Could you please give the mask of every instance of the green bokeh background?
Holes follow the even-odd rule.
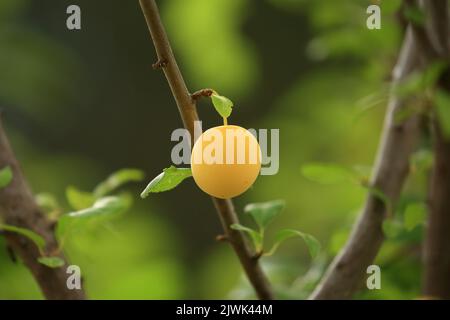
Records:
[[[191,92],[208,86],[232,99],[236,104],[229,122],[250,128],[280,128],[280,169],[277,175],[260,177],[252,189],[234,201],[240,215],[246,203],[284,199],[288,205],[268,231],[268,242],[277,229],[287,227],[301,230],[317,237],[323,245],[322,256],[312,262],[302,240],[288,240],[273,257],[262,261],[280,298],[304,299],[312,289],[328,263],[343,244],[366,195],[364,189],[352,184],[323,186],[309,181],[302,176],[300,167],[308,162],[330,162],[346,165],[371,166],[376,151],[386,103],[386,99],[360,99],[381,92],[388,82],[401,41],[402,33],[393,13],[397,1],[382,0],[382,29],[369,31],[365,25],[369,0],[159,0],[162,17],[180,67]],[[0,104],[11,141],[34,193],[51,192],[63,200],[66,187],[71,184],[88,191],[113,171],[125,167],[144,169],[148,180],[170,165],[171,132],[182,125],[163,73],[151,70],[156,57],[138,1],[0,0]],[[96,299],[187,299],[254,298],[230,247],[213,239],[221,230],[214,208],[209,198],[189,180],[172,191],[141,200],[138,196],[146,182],[127,186],[135,198],[133,209],[106,227],[81,233],[71,239],[67,252],[71,262],[81,267],[89,297]],[[378,299],[416,298],[420,291],[419,256],[403,253],[409,244],[387,241],[377,260],[382,269],[382,290],[362,290],[356,298]],[[42,297],[30,274],[21,263],[13,264],[5,250],[0,249],[0,299],[33,299]],[[80,5],[82,13],[82,31],[68,31],[65,25],[66,7],[71,4]],[[198,107],[205,129],[221,122],[208,101],[201,101]],[[416,194],[422,192],[417,182],[409,183]],[[5,248],[5,240],[0,236],[0,248]],[[244,223],[251,223],[243,216]]]

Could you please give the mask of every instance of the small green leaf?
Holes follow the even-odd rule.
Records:
[[[24,236],[30,240],[35,243],[41,253],[44,251],[46,243],[43,237],[33,231],[28,229],[10,225],[2,224],[0,224],[0,230],[4,230],[9,232],[13,232],[21,235]]]
[[[58,239],[60,239],[69,232],[81,229],[91,222],[100,222],[108,220],[117,216],[127,210],[130,205],[129,199],[119,196],[107,196],[97,200],[92,207],[62,215],[58,221],[57,230]]]
[[[230,227],[235,230],[242,231],[248,233],[254,245],[256,251],[259,252],[262,250],[263,238],[261,234],[255,230],[244,226],[240,224],[232,224]]]
[[[344,167],[338,165],[330,164],[311,163],[306,165],[302,166],[301,170],[303,175],[310,180],[316,182],[323,184],[332,184],[339,183],[345,181],[351,181],[356,179],[356,174],[352,171]]]
[[[65,264],[64,260],[59,257],[40,257],[36,260],[38,260],[38,262],[48,267],[52,268],[56,268],[61,267]]]
[[[404,107],[399,109],[394,112],[394,116],[393,118],[394,122],[396,125],[400,125],[410,119],[410,118],[423,112],[423,100],[419,98],[413,101],[410,101],[409,104],[405,105]]]
[[[438,118],[440,124],[444,134],[447,139],[450,139],[450,95],[444,91],[439,89],[436,93],[434,100],[435,102],[436,111]]]
[[[390,199],[380,188],[372,186],[368,183],[362,183],[361,186],[366,189],[367,189],[369,193],[379,200],[382,201],[386,208],[387,214],[387,216],[391,216],[393,212],[392,211],[393,207]]]
[[[248,214],[252,217],[259,227],[261,231],[262,230],[267,227],[267,226],[281,211],[285,206],[285,202],[281,200],[276,200],[262,203],[252,203],[245,206],[244,212]]]
[[[385,236],[390,239],[395,238],[403,231],[403,225],[399,221],[391,219],[387,219],[383,221],[382,228]]]
[[[13,173],[10,167],[8,166],[6,166],[6,167],[0,170],[0,189],[5,187],[11,183],[13,177]]]
[[[422,93],[428,89],[434,87],[438,80],[446,69],[449,63],[441,61],[437,61],[426,68],[420,71],[416,71],[412,73],[405,79],[400,83],[395,85],[394,90],[395,94],[401,97],[405,97],[413,95],[418,93]]]
[[[405,211],[404,216],[404,226],[406,230],[411,231],[416,227],[419,225],[424,223],[426,216],[426,211],[427,213],[426,206],[422,203],[413,203],[408,206]]]
[[[388,196],[380,189],[379,188],[367,185],[363,185],[363,187],[367,189],[372,195],[380,200],[381,200],[388,210],[392,209],[391,208],[391,202]]]
[[[70,186],[66,188],[66,197],[70,206],[74,209],[76,210],[80,210],[91,207],[94,203],[95,202],[95,198],[93,194],[92,193],[79,190],[76,187]]]
[[[402,97],[406,97],[410,95],[414,94],[418,92],[422,92],[424,88],[423,84],[423,80],[421,72],[418,72],[418,71],[411,74],[400,83],[396,84],[394,87],[393,91],[397,96]]]
[[[449,62],[444,60],[438,60],[427,66],[423,72],[423,82],[424,88],[430,88],[435,86],[446,70],[448,70],[449,64]]]
[[[143,180],[145,176],[142,170],[135,169],[122,169],[112,174],[103,182],[98,185],[94,190],[94,194],[96,198],[102,197],[110,193],[121,186],[129,182],[138,182]]]
[[[427,149],[423,149],[416,152],[412,155],[410,159],[410,163],[411,171],[414,172],[426,172],[426,171],[431,169],[433,165],[434,157],[433,153],[431,150]]]
[[[233,104],[233,102],[227,98],[223,96],[221,96],[215,93],[214,92],[211,96],[211,98],[212,102],[216,110],[223,118],[227,118],[231,115]]]
[[[60,209],[60,206],[55,196],[49,193],[40,193],[35,196],[36,203],[37,201],[38,206],[47,212],[49,212]]]
[[[166,191],[173,189],[185,179],[192,176],[191,168],[178,168],[171,166],[163,170],[163,172],[156,177],[149,183],[145,189],[141,194],[141,198],[146,198],[150,193],[154,193]]]
[[[275,252],[282,242],[290,238],[295,237],[300,237],[304,240],[310,254],[312,258],[315,258],[318,254],[320,250],[320,242],[316,238],[311,235],[296,230],[288,229],[283,229],[278,232],[275,237],[275,242],[273,246],[269,252],[264,255],[268,256],[271,255]]]
[[[423,26],[426,20],[426,17],[424,12],[419,7],[415,6],[407,6],[404,10],[404,15],[408,21],[409,21],[414,24],[419,26]]]

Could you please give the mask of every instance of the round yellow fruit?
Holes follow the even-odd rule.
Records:
[[[261,150],[257,140],[249,131],[241,127],[232,125],[225,125],[211,128],[206,131],[197,139],[192,150],[191,159],[191,166],[193,178],[198,186],[206,193],[215,197],[225,199],[235,197],[245,192],[254,182],[259,174],[261,167]]]

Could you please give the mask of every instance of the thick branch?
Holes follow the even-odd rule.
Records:
[[[429,200],[429,213],[426,236],[423,255],[424,260],[423,291],[425,296],[447,299],[450,299],[450,214],[449,210],[450,206],[450,142],[444,138],[437,122],[435,122],[435,141],[434,152],[435,156],[433,173],[431,181]]]
[[[374,261],[383,241],[382,222],[386,215],[386,208],[383,202],[373,194],[369,194],[362,213],[352,232],[350,238],[340,253],[334,260],[320,283],[312,295],[310,299],[349,299],[360,286],[367,268]],[[418,116],[413,116],[402,123],[397,123],[395,115],[406,107],[405,101],[399,100],[396,96],[392,96],[389,103],[371,185],[382,191],[394,204],[400,193],[409,169],[409,159],[416,146],[420,126]],[[394,84],[400,82],[418,66],[417,47],[410,26],[406,32],[404,43],[397,63],[393,73]]]
[[[57,243],[53,232],[54,224],[47,219],[39,209],[29,188],[26,182],[8,141],[0,120],[0,169],[10,165],[13,172],[13,180],[8,186],[0,190],[0,216],[6,224],[14,225],[32,230],[44,237],[47,243],[47,252],[54,252],[57,247]],[[37,262],[37,259],[40,255],[38,250],[34,243],[23,237],[14,233],[5,232],[5,236],[9,247],[21,258],[33,275],[41,289],[44,295],[48,299],[84,299],[85,297],[83,290],[69,290],[66,284],[67,278],[66,269],[67,265],[59,268],[49,268]]]
[[[442,58],[448,58],[450,50],[449,27],[450,27],[449,20],[449,11],[448,0],[435,0],[431,1],[425,0],[421,0],[421,4],[429,18],[425,26],[428,32],[427,35],[430,40],[431,44],[438,55]]]
[[[189,130],[191,137],[194,137],[194,123],[198,118],[195,101],[190,95],[175,59],[163,25],[160,18],[158,9],[154,0],[140,0],[140,4],[146,20],[158,57],[158,61],[164,61],[163,70],[170,87],[178,108],[185,127]],[[253,259],[253,253],[242,233],[231,229],[230,224],[239,223],[232,201],[214,198],[213,201],[219,215],[225,234],[235,251],[247,275],[257,294],[260,299],[273,299],[273,295],[268,281],[262,270],[260,265],[257,260]]]
[[[438,58],[439,54],[440,47],[435,44],[432,39],[439,39],[439,34],[434,35],[434,38],[431,38],[427,32],[426,26],[419,25],[413,21],[410,25],[414,36],[417,42],[417,46],[423,56],[429,61],[433,60]],[[422,1],[421,6],[414,0],[406,0],[405,2],[406,8],[410,7],[411,8],[419,7],[425,11],[431,11],[426,1]],[[428,19],[427,23],[428,27],[432,25],[432,19]],[[447,0],[433,0],[437,3],[445,2]],[[430,12],[427,14],[431,15]]]
[[[449,210],[450,206],[450,142],[448,138],[444,136],[436,117],[433,122],[434,132],[434,167],[430,185],[429,196],[429,214],[424,249],[424,263],[423,286],[424,295],[439,298],[450,299],[450,214]],[[428,25],[428,33],[434,37],[436,45],[439,50],[442,59],[448,59],[449,52],[448,43],[448,25],[449,23],[447,1],[443,0],[438,0],[428,3],[430,13],[434,17],[433,22]],[[448,68],[441,78],[438,83],[438,88],[450,94],[450,73]]]

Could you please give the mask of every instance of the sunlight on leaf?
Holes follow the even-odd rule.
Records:
[[[230,227],[234,230],[242,231],[247,233],[250,237],[254,245],[256,252],[260,252],[262,249],[263,239],[261,234],[255,230],[252,229],[244,226],[240,224],[232,224]]]
[[[59,257],[40,257],[36,260],[38,260],[38,262],[48,267],[53,268],[57,268],[62,266],[65,264],[64,260]]]
[[[24,236],[30,240],[35,243],[41,253],[43,252],[46,244],[44,238],[38,234],[33,231],[28,229],[10,225],[2,224],[0,224],[0,230],[4,230],[9,232],[13,232],[21,235]]]
[[[95,198],[92,193],[79,190],[73,186],[69,186],[66,190],[66,197],[69,204],[73,209],[77,210],[81,210],[90,207],[94,204],[95,200]]]
[[[211,99],[214,106],[216,110],[223,118],[227,118],[231,115],[233,104],[233,102],[227,98],[214,93],[214,94],[211,95]]]
[[[265,254],[265,256],[269,256],[275,253],[278,248],[281,244],[281,243],[290,238],[297,237],[301,237],[304,241],[307,246],[309,252],[311,257],[314,258],[318,255],[321,247],[320,242],[316,238],[311,235],[296,230],[288,229],[283,229],[278,232],[275,238],[275,242],[273,246],[270,251]]]
[[[57,231],[58,238],[60,239],[69,232],[81,229],[85,227],[92,222],[102,222],[116,217],[129,208],[130,204],[130,200],[122,196],[108,196],[97,200],[92,207],[62,215],[60,219],[58,220]]]
[[[60,209],[60,206],[55,196],[49,193],[40,193],[35,196],[35,199],[39,207],[45,211],[48,212],[54,211]]]
[[[151,193],[163,192],[170,190],[174,188],[187,178],[192,176],[191,168],[178,168],[171,166],[163,170],[163,172],[156,177],[149,183],[145,189],[141,194],[141,198],[145,198]]]
[[[282,210],[285,206],[285,202],[282,200],[275,200],[271,201],[262,203],[252,203],[245,206],[244,212],[248,214],[252,217],[262,231],[267,226]]]
[[[98,185],[94,190],[94,196],[97,198],[104,196],[110,193],[121,186],[127,183],[132,182],[139,182],[143,180],[145,176],[142,170],[135,169],[122,169],[112,174],[103,182]]]

